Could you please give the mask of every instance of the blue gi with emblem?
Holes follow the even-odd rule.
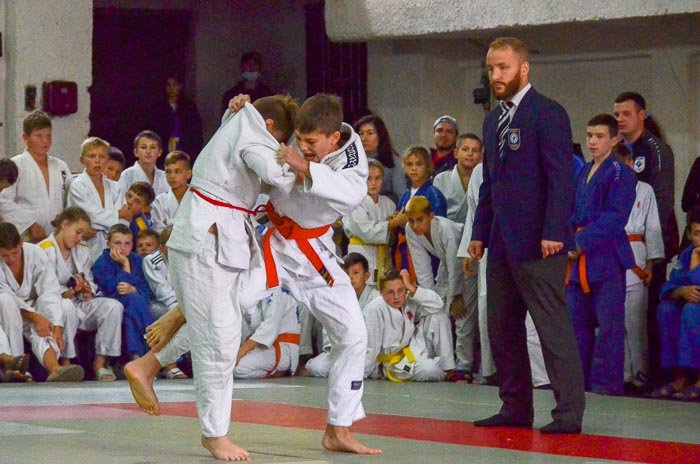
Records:
[[[577,176],[572,225],[576,232],[574,236],[577,247],[582,253],[576,260],[570,262],[566,299],[571,315],[585,377],[586,389],[597,393],[619,395],[623,393],[625,271],[635,265],[633,253],[624,229],[635,200],[637,179],[633,171],[609,155],[588,180],[594,162],[587,163]]]

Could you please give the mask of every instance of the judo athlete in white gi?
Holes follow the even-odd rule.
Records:
[[[487,296],[486,273],[486,262],[488,255],[488,249],[485,249],[482,259],[478,262],[473,260],[467,251],[471,238],[475,212],[478,202],[480,185],[483,181],[483,164],[478,164],[472,172],[467,191],[468,209],[459,248],[457,253],[458,257],[464,259],[463,271],[468,277],[478,274],[478,322],[480,338],[481,358],[481,372],[482,382],[488,383],[496,373],[496,369],[491,353],[487,320]],[[531,317],[528,311],[525,321],[528,352],[530,363],[533,386],[538,387],[550,384],[546,370],[539,337]]]
[[[467,216],[469,205],[468,206],[467,189],[474,169],[483,159],[483,145],[481,139],[474,134],[468,133],[457,136],[455,151],[455,156],[457,163],[452,170],[438,174],[432,184],[441,191],[447,200],[447,218],[458,224],[460,228],[460,233]],[[457,371],[463,374],[467,380],[471,380],[471,375],[473,359],[473,338],[478,318],[478,279],[476,273],[463,274],[463,288],[462,293],[464,313],[460,318],[455,317],[455,327],[456,343],[455,350]]]
[[[425,340],[430,358],[440,357],[440,366],[443,371],[451,371],[455,369],[454,354],[451,326],[449,316],[453,315],[456,321],[461,363],[465,370],[471,370],[472,356],[472,338],[476,321],[476,312],[463,324],[466,314],[462,295],[463,277],[461,270],[461,263],[457,255],[460,227],[449,219],[436,217],[427,198],[415,195],[407,204],[406,211],[408,222],[406,233],[409,248],[419,287],[438,292],[444,303],[442,313],[432,314],[417,313],[417,322],[427,319],[422,325]],[[431,261],[431,255],[440,259],[437,275],[433,276]]]
[[[369,266],[367,258],[359,253],[354,252],[347,255],[343,258],[343,268],[350,278],[351,284],[356,294],[362,313],[368,304],[381,295],[376,287],[369,285],[370,277]],[[317,356],[309,360],[306,365],[306,372],[301,375],[307,374],[314,377],[328,377],[332,363],[331,360],[331,344],[326,330],[324,328],[323,333],[323,348],[321,353]]]
[[[23,125],[23,139],[26,145],[24,152],[12,158],[19,172],[17,182],[0,193],[0,216],[5,221],[14,223],[27,242],[37,243],[48,236],[47,232],[52,230],[51,221],[65,206],[66,196],[72,179],[70,170],[65,162],[47,154],[51,146],[51,121],[45,113],[37,110],[25,117]]]
[[[86,331],[97,331],[95,341],[95,357],[93,368],[96,379],[100,381],[112,381],[117,379],[114,373],[106,364],[107,358],[121,356],[121,330],[123,310],[122,304],[118,300],[97,296],[97,287],[92,278],[90,250],[82,241],[82,236],[91,229],[90,218],[86,212],[76,207],[68,207],[54,219],[54,233],[38,245],[47,254],[49,267],[55,272],[61,293],[61,305],[66,321],[63,334],[65,346],[63,352],[63,358],[70,359],[76,357],[75,336],[78,329]]]
[[[295,120],[295,137],[303,158],[293,147],[283,146],[279,153],[280,161],[289,164],[296,172],[300,181],[288,195],[278,189],[271,190],[267,214],[275,226],[265,234],[265,259],[269,286],[273,287],[280,283],[298,301],[306,305],[327,331],[331,342],[331,358],[333,362],[329,375],[328,411],[327,426],[322,442],[326,449],[364,454],[379,454],[382,450],[369,448],[358,441],[350,434],[349,425],[365,416],[361,402],[363,387],[364,357],[366,352],[367,334],[363,317],[348,276],[343,272],[336,255],[330,226],[338,217],[350,214],[366,196],[367,159],[358,137],[349,125],[342,123],[342,106],[339,97],[319,94],[306,100],[299,110]]]
[[[279,377],[296,372],[299,355],[299,338],[300,328],[296,301],[279,287],[270,295],[248,310],[243,312],[243,342],[238,350],[237,364],[234,370],[234,378],[253,379]]]
[[[60,366],[58,359],[64,345],[63,332],[65,317],[61,307],[61,298],[58,282],[45,254],[38,246],[23,242],[17,229],[12,223],[0,223],[0,256],[4,260],[0,265],[0,323],[8,339],[12,355],[19,356],[24,351],[22,335],[31,343],[33,352],[41,364],[48,372],[47,381],[81,381],[85,375],[82,367],[66,363]]]
[[[625,228],[634,255],[635,267],[626,273],[625,320],[625,349],[624,382],[632,385],[632,390],[644,388],[648,382],[648,347],[647,324],[648,284],[651,284],[653,264],[665,258],[665,251],[656,199],[652,186],[639,180],[636,185],[636,199]],[[616,158],[631,168],[635,167],[631,152],[624,144],[617,144],[613,149]]]
[[[168,344],[180,345],[184,338],[188,339],[192,356],[198,411],[202,433],[202,444],[216,458],[222,460],[246,460],[249,456],[248,452],[232,443],[228,437],[232,404],[233,374],[241,333],[241,288],[243,275],[261,262],[258,244],[254,239],[254,227],[251,218],[262,180],[277,187],[283,194],[291,189],[296,175],[283,169],[277,158],[278,140],[289,140],[296,105],[289,97],[275,96],[256,100],[255,105],[245,104],[234,114],[226,112],[220,127],[198,157],[194,167],[190,190],[185,194],[177,214],[168,244],[170,273],[178,301],[187,321],[186,330],[179,330]],[[137,403],[149,414],[159,414],[158,403],[151,384],[161,366],[152,350],[145,356],[127,365],[125,371]]]
[[[170,187],[168,192],[157,195],[151,207],[152,229],[159,233],[171,225],[181,201],[188,189],[188,182],[192,175],[190,156],[182,151],[175,151],[168,154],[165,159],[165,172],[167,181]]]
[[[156,196],[162,193],[167,193],[169,188],[164,170],[156,168],[157,159],[162,155],[162,144],[160,136],[152,131],[147,130],[141,132],[135,137],[134,144],[134,154],[137,159],[137,163],[123,171],[119,179],[119,186],[124,195],[134,182],[147,182],[152,186]]]
[[[387,197],[379,194],[382,188],[384,167],[379,161],[371,159],[368,162],[367,194],[358,207],[349,215],[342,218],[343,228],[349,239],[348,253],[356,252],[365,256],[369,264],[370,280],[370,285],[377,285],[380,277],[385,271],[391,268],[389,245],[389,240],[399,223],[398,216],[394,215],[396,207],[393,201]]]
[[[76,206],[84,210],[90,216],[91,229],[83,238],[91,249],[91,263],[95,262],[106,246],[108,229],[121,220],[130,221],[134,215],[124,203],[124,198],[118,184],[105,176],[104,171],[109,158],[108,154],[109,144],[105,141],[96,137],[89,137],[82,144],[80,161],[85,167],[82,173],[76,177],[71,184],[67,199],[67,206]]]
[[[432,356],[429,352],[424,335],[426,332],[422,326],[428,319],[426,315],[441,316],[450,323],[444,311],[444,301],[437,293],[431,290],[415,286],[411,281],[407,270],[391,270],[384,274],[380,282],[381,296],[368,304],[364,313],[368,331],[368,347],[365,362],[365,376],[377,379],[386,378],[394,382],[413,381],[443,381],[446,377],[446,372],[440,367],[441,358]],[[420,313],[424,317],[416,324]]]

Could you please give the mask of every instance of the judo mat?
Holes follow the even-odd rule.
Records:
[[[422,384],[367,381],[363,402],[368,416],[350,429],[364,444],[384,450],[381,456],[360,456],[325,451],[321,446],[326,413],[326,379],[284,378],[255,381],[235,381],[230,439],[251,453],[252,461],[259,463],[432,463],[651,463],[696,464],[700,462],[700,403],[686,403],[588,394],[582,435],[542,436],[536,429],[548,423],[554,400],[551,391],[535,391],[535,429],[491,428],[475,428],[471,422],[496,413],[500,404],[496,387],[444,383]],[[133,401],[127,383],[123,381],[107,383],[91,382],[56,384],[0,384],[0,464],[46,463],[128,463],[139,464],[216,462],[199,443],[200,435],[191,380],[157,380],[154,387],[160,400],[161,417],[143,415]]]

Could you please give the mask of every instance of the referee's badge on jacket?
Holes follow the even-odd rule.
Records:
[[[509,149],[512,150],[516,150],[521,146],[520,129],[518,128],[509,128],[507,136]]]
[[[634,160],[633,168],[635,172],[636,173],[640,173],[644,171],[646,166],[645,165],[645,157],[641,156],[643,157],[636,157]]]

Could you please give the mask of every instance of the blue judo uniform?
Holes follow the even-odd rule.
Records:
[[[583,255],[570,263],[570,272],[566,298],[571,315],[585,377],[586,389],[593,392],[618,395],[623,393],[624,361],[624,331],[625,271],[632,268],[636,263],[624,228],[635,200],[637,178],[632,170],[608,156],[588,182],[586,181],[594,162],[587,163],[577,176],[572,223],[575,233],[575,242]],[[586,280],[590,291],[586,292],[584,288]],[[597,336],[594,331],[599,328]]]
[[[428,179],[425,183],[418,188],[414,196],[422,196],[427,198],[436,216],[447,217],[447,200],[440,190],[433,186],[432,180]],[[410,271],[412,276],[415,276],[408,249],[404,227],[398,227],[396,232],[397,234],[397,241],[393,252],[394,260],[394,267],[397,269],[406,269]],[[411,187],[400,197],[397,207],[397,211],[405,209],[411,198]],[[437,264],[433,263],[434,274],[437,269]]]
[[[668,281],[663,284],[661,291],[661,301],[658,308],[657,317],[661,346],[661,366],[700,369],[700,304],[687,302],[683,300],[671,300],[671,293],[678,288],[683,286],[700,285],[700,266],[695,267],[691,272],[689,268],[694,247],[692,245],[682,251],[671,273]]]
[[[129,254],[129,258],[131,266],[131,274],[123,271],[122,266],[111,258],[109,249],[105,249],[94,265],[93,272],[94,280],[105,297],[117,299],[124,306],[123,319],[123,331],[126,347],[125,352],[130,355],[136,354],[143,356],[149,349],[143,337],[147,327],[155,321],[149,309],[150,301],[150,289],[143,272],[142,265],[142,258],[133,252]],[[138,291],[121,296],[117,291],[117,286],[121,281],[133,285]]]

